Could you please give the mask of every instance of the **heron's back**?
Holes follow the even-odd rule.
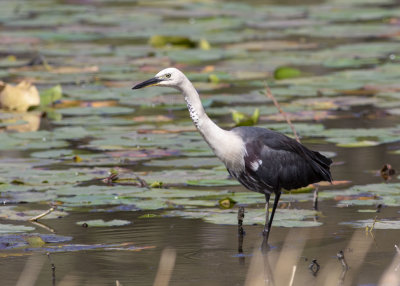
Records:
[[[330,167],[332,160],[317,152],[309,149],[295,140],[277,132],[267,129],[255,127],[238,127],[232,130],[232,131],[239,135],[244,142],[246,148],[245,165],[244,171],[239,174],[232,173],[229,169],[230,173],[235,177],[246,187],[251,190],[261,192],[277,192],[282,188],[289,190],[306,186],[310,184],[322,181],[332,181]]]

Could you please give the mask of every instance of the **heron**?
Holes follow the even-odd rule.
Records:
[[[332,160],[317,152],[309,149],[295,140],[281,133],[269,129],[249,126],[242,126],[227,130],[221,128],[209,118],[205,111],[197,91],[188,78],[178,69],[172,67],[164,69],[151,78],[134,86],[134,90],[152,86],[172,87],[181,92],[186,102],[189,114],[195,126],[214,153],[225,165],[229,174],[249,190],[264,194],[266,202],[266,216],[263,232],[264,239],[268,241],[275,212],[283,189],[289,190],[304,187],[322,181],[332,182],[330,167]],[[271,215],[269,219],[269,206],[271,193],[275,195]]]

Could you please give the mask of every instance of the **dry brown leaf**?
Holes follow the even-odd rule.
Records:
[[[318,121],[328,119],[337,119],[339,116],[330,111],[322,110],[307,110],[303,111],[295,112],[291,113],[287,113],[292,121],[313,120]],[[282,114],[278,113],[275,114],[273,114],[259,117],[261,120],[282,121],[286,120]]]
[[[115,106],[117,105],[117,101],[112,100],[104,101],[82,101],[84,102],[77,100],[62,100],[62,101],[54,105],[58,108],[62,108],[81,107],[89,107],[98,108],[102,107]]]
[[[215,70],[215,66],[211,65],[209,65],[205,66],[202,70],[202,73],[206,73],[213,72]]]
[[[381,177],[386,181],[391,180],[392,176],[395,175],[396,171],[395,171],[390,164],[386,164],[381,168],[380,173]]]
[[[140,134],[169,134],[187,132],[191,132],[196,130],[194,126],[192,127],[184,127],[177,129],[172,130],[158,129],[141,129],[137,130],[137,133]]]
[[[97,66],[88,66],[86,67],[60,67],[54,68],[53,66],[50,70],[50,72],[54,73],[63,74],[85,73],[94,73],[99,71],[99,67]]]
[[[156,116],[137,116],[132,118],[133,121],[138,122],[166,122],[174,120],[170,117],[169,117],[162,115],[158,115]]]
[[[15,86],[1,82],[0,85],[0,108],[7,110],[24,112],[28,110],[32,106],[36,106],[40,105],[40,100],[39,93],[36,87],[27,81],[22,81],[16,86]]]
[[[361,201],[368,200],[374,200],[378,199],[378,196],[369,196],[351,195],[337,195],[339,196],[335,196],[334,199],[335,201],[350,200],[363,200]]]
[[[351,183],[351,181],[347,180],[335,180],[330,183],[331,182],[323,181],[318,183],[319,186],[332,186],[343,185]]]
[[[95,108],[106,107],[115,106],[117,105],[117,101],[111,100],[107,100],[109,101],[95,101],[85,102],[81,102],[80,106],[83,107],[91,107]]]
[[[315,43],[301,43],[293,41],[281,41],[277,40],[275,41],[250,41],[242,43],[236,43],[225,46],[230,49],[244,49],[250,51],[263,51],[267,50],[272,51],[276,50],[281,51],[279,50],[302,49],[313,49],[319,46]]]
[[[54,104],[55,107],[60,108],[64,108],[75,107],[80,106],[81,102],[82,101],[76,100],[71,100],[63,99],[63,100]]]

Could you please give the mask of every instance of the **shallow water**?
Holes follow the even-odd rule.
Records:
[[[25,113],[0,112],[0,190],[3,203],[0,209],[0,273],[3,285],[14,285],[23,275],[23,268],[31,262],[38,268],[28,275],[30,282],[38,275],[35,285],[58,285],[62,281],[68,285],[115,285],[116,280],[125,285],[151,285],[155,279],[162,251],[167,247],[176,250],[176,259],[169,285],[245,285],[252,278],[265,284],[272,276],[277,285],[289,285],[293,267],[297,265],[293,285],[377,285],[394,258],[400,235],[399,224],[400,184],[396,174],[386,184],[378,172],[385,163],[399,170],[399,128],[400,24],[398,3],[390,1],[283,1],[212,2],[186,1],[139,2],[121,1],[13,1],[3,5],[0,15],[0,80],[14,84],[25,78],[30,79],[41,92],[60,83],[63,91],[62,99]],[[224,127],[233,128],[232,109],[251,115],[258,106],[261,114],[258,125],[280,131],[292,136],[290,129],[269,100],[262,93],[266,79],[274,95],[291,118],[304,144],[333,158],[332,174],[336,184],[319,186],[319,212],[312,211],[312,191],[283,193],[273,227],[268,254],[260,260],[264,196],[247,191],[230,178],[220,162],[213,155],[191,123],[181,95],[172,90],[156,88],[131,92],[132,85],[171,65],[181,68],[194,83],[211,118]],[[167,45],[153,48],[148,40],[154,35],[179,36],[197,47]],[[245,206],[243,254],[238,251],[238,230],[236,224],[238,206]],[[299,70],[300,77],[274,79],[274,72],[288,67]],[[48,209],[51,205],[57,205],[57,211],[33,224],[28,219]],[[342,249],[350,268],[344,275],[336,255]],[[237,202],[231,209],[224,210],[218,202],[228,197]],[[321,267],[315,276],[308,268],[314,258]],[[114,171],[118,173],[118,180],[107,183],[103,181]],[[33,66],[28,64],[32,59],[38,60],[38,54],[46,60]],[[153,184],[152,188],[140,187],[140,180]],[[102,219],[101,227],[94,226],[94,219]],[[275,274],[268,276],[268,266]],[[259,279],[255,273],[263,273]]]
[[[155,246],[155,248],[139,251],[106,251],[98,250],[56,253],[50,254],[56,266],[56,278],[59,282],[66,274],[71,275],[78,281],[78,285],[112,285],[117,280],[126,285],[136,284],[145,285],[151,284],[155,277],[161,251],[166,247],[171,247],[177,250],[177,258],[170,285],[186,285],[190,283],[197,285],[243,285],[254,250],[258,251],[261,244],[260,226],[246,226],[243,250],[243,257],[237,253],[237,227],[208,224],[198,220],[190,220],[171,218],[138,219],[140,212],[120,212],[110,214],[74,213],[62,220],[48,220],[47,225],[55,229],[57,234],[75,237],[72,242],[88,244],[133,242],[137,246]],[[324,215],[320,220],[325,224],[317,228],[297,230],[275,227],[269,241],[273,249],[269,252],[274,256],[281,250],[283,242],[287,236],[297,236],[304,232],[306,244],[299,261],[296,276],[296,285],[319,285],[316,281],[323,276],[313,277],[308,268],[312,259],[316,259],[321,267],[321,273],[327,271],[332,274],[333,281],[339,281],[341,267],[336,257],[336,251],[343,249],[348,259],[356,250],[348,249],[349,238],[353,235],[354,228],[337,226],[337,221],[370,217],[358,214],[356,207],[337,209],[333,203],[327,202],[320,205]],[[390,265],[393,255],[393,238],[399,235],[399,230],[375,230],[374,241],[364,260],[360,269],[355,273],[349,270],[349,275],[355,275],[354,285],[374,284],[382,274],[382,270]],[[126,219],[134,223],[125,227],[100,229],[96,228],[83,229],[73,223],[83,217],[88,218]],[[21,273],[27,259],[26,255],[21,257],[3,258],[1,264],[4,285],[14,285],[18,277],[9,273]],[[47,261],[41,270],[37,285],[51,285],[51,267]],[[395,210],[388,208],[381,214],[390,217],[399,215]],[[371,236],[363,235],[363,240],[372,240]]]

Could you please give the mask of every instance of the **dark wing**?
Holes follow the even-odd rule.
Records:
[[[332,181],[330,171],[331,159],[327,158],[318,152],[310,150],[295,140],[284,135],[267,129],[252,127],[238,127],[233,130],[240,135],[245,143],[247,154],[245,158],[245,172],[251,181],[259,181],[257,191],[261,191],[260,187],[272,191],[277,191],[281,188],[288,189],[293,189],[303,187],[321,181]],[[238,178],[243,184],[247,187],[242,181]]]

